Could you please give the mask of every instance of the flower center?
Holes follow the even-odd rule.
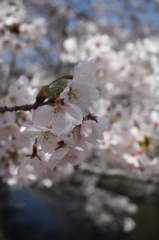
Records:
[[[69,100],[73,99],[74,100],[78,100],[79,98],[80,93],[79,90],[75,89],[73,91],[71,87],[70,90],[68,94],[69,98]]]
[[[54,114],[58,114],[64,111],[63,110],[63,109],[61,105],[58,105],[54,107]]]

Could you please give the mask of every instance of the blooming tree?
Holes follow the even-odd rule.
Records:
[[[137,39],[140,35],[138,27],[136,34],[136,41],[127,41],[131,36],[129,32],[120,31],[120,28],[114,28],[116,32],[109,31],[111,36],[98,33],[103,31],[102,25],[97,24],[92,20],[86,21],[84,25],[77,22],[76,35],[82,38],[74,36],[65,39],[67,35],[60,39],[58,29],[55,28],[56,35],[47,30],[47,26],[56,25],[48,12],[50,18],[48,22],[42,17],[37,19],[32,17],[28,20],[26,6],[19,1],[2,1],[1,6],[0,31],[1,37],[0,41],[1,61],[0,66],[3,74],[8,58],[11,59],[6,80],[2,84],[1,92],[4,96],[1,101],[1,130],[2,162],[1,175],[17,176],[6,179],[20,182],[15,178],[26,178],[35,179],[40,172],[50,173],[55,168],[68,162],[74,165],[91,155],[94,147],[85,148],[85,143],[96,143],[96,139],[101,142],[95,145],[97,161],[105,167],[112,166],[119,166],[138,175],[146,178],[158,173],[158,65],[158,42],[156,37]],[[16,82],[12,80],[9,89],[8,85],[12,77],[14,62],[22,63],[21,58],[32,53],[33,49],[40,49],[40,43],[44,44],[48,56],[50,51],[50,44],[48,40],[53,41],[56,48],[57,37],[63,44],[64,51],[60,55],[64,68],[70,70],[70,66],[78,63],[73,75],[67,75],[54,81],[49,77],[45,86],[41,86],[43,82],[36,77],[30,81],[24,74]],[[52,11],[57,12],[61,18],[67,18],[69,23],[73,17],[71,9],[68,15],[57,7],[50,5],[50,1],[42,1],[36,6],[32,1],[29,11],[43,5],[46,10],[52,6]],[[65,22],[61,31],[66,32],[71,32]],[[64,82],[57,85],[61,79],[67,79],[69,83]],[[102,117],[102,119],[95,117],[94,113]],[[144,25],[144,37],[147,29]],[[141,6],[136,6],[137,12]],[[19,163],[18,176],[16,172]],[[105,120],[103,131],[103,118]],[[103,9],[98,9],[100,14]],[[104,133],[104,141],[101,140]],[[48,39],[44,38],[47,34]]]
[[[82,187],[87,200],[85,207],[87,213],[94,215],[95,221],[106,225],[112,221],[112,215],[105,213],[105,205],[102,201],[109,202],[108,207],[115,212],[114,206],[127,209],[130,214],[136,213],[137,208],[133,204],[129,206],[129,199],[120,201],[121,197],[114,197],[104,189],[105,193],[103,201],[102,189],[95,191],[100,176],[120,176],[136,180],[140,182],[145,181],[158,182],[159,166],[159,103],[158,99],[159,79],[159,56],[158,23],[154,26],[147,16],[143,22],[139,13],[149,15],[149,3],[154,11],[158,11],[158,0],[153,2],[145,0],[145,7],[138,1],[111,1],[104,0],[92,2],[90,15],[73,8],[69,1],[61,1],[60,5],[55,1],[48,0],[30,1],[7,0],[0,3],[0,129],[0,177],[13,187],[19,187],[37,182],[51,188],[53,182],[77,169],[77,176],[82,171],[91,172],[91,176],[82,176]],[[125,220],[124,231],[129,231],[134,228],[135,224],[131,218],[126,219],[124,215]]]

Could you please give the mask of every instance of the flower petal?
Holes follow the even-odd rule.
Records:
[[[36,172],[40,174],[44,174],[47,173],[47,169],[45,165],[36,157],[32,158],[32,165]]]
[[[25,157],[21,163],[20,164],[17,170],[18,175],[25,167],[31,163],[31,160],[30,155],[29,157]]]
[[[70,115],[72,119],[72,123],[75,125],[77,125],[81,124],[83,117],[82,113],[79,107],[73,104],[65,104],[64,107],[65,111]]]
[[[69,151],[69,147],[64,147],[57,149],[52,155],[50,158],[50,160],[62,159]]]
[[[45,126],[45,127],[51,122],[52,116],[53,107],[51,106],[43,106],[39,107],[34,111],[32,120],[36,127],[37,126]]]
[[[82,122],[80,131],[80,135],[84,138],[89,137],[92,133],[92,125],[84,121],[85,122]]]
[[[25,137],[30,138],[34,138],[42,135],[43,133],[43,131],[37,128],[32,125],[30,126],[28,126],[22,133]]]
[[[69,133],[72,129],[73,128],[72,123],[72,119],[67,116],[69,114],[64,113],[61,117],[61,115],[54,115],[52,118],[52,128],[55,133],[60,135]]]

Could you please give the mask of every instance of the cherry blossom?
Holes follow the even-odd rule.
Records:
[[[102,142],[103,138],[103,129],[101,125],[97,122],[92,120],[87,120],[82,122],[80,131],[80,135],[85,138],[86,141],[92,143],[96,142],[97,140],[101,140]]]
[[[0,127],[1,131],[0,136],[0,143],[3,148],[3,158],[7,159],[8,155],[10,158],[12,163],[6,165],[8,170],[14,175],[15,168],[13,162],[20,164],[17,170],[17,173],[26,172],[25,168],[30,169],[28,166],[32,166],[31,171],[35,170],[36,174],[41,174],[52,171],[57,167],[68,164],[77,165],[85,159],[86,142],[94,143],[98,140],[103,140],[103,125],[98,122],[98,118],[91,114],[89,110],[90,103],[99,99],[99,93],[95,86],[96,79],[95,74],[95,66],[93,62],[78,63],[78,65],[72,78],[72,75],[67,75],[66,79],[73,79],[68,83],[66,87],[57,87],[52,86],[59,78],[44,87],[48,89],[47,95],[41,103],[44,106],[40,106],[35,110],[30,113],[29,112],[5,113],[1,114],[1,122]],[[24,104],[27,106],[26,104],[34,102],[39,105],[38,99],[35,94],[37,94],[37,90],[29,86],[29,81],[25,76],[21,76],[15,83],[10,86],[5,102],[9,106]],[[43,86],[37,95],[42,94],[43,96]],[[52,92],[53,90],[55,93],[55,97],[51,100]],[[17,181],[14,177],[10,182]],[[31,150],[32,147],[32,154],[27,155]],[[56,91],[58,92],[56,97]],[[2,107],[4,104],[2,101]],[[29,106],[35,106],[33,104]]]
[[[46,163],[44,164],[41,159],[39,155],[38,154],[37,143],[37,139],[36,139],[34,144],[33,145],[32,150],[32,154],[26,156],[20,164],[17,170],[17,173],[20,173],[23,169],[24,168],[29,165],[32,166],[37,173],[42,174],[47,173],[47,170]]]
[[[70,132],[73,128],[76,124],[77,125],[81,124],[82,120],[82,113],[78,106],[68,103],[67,104],[63,104],[59,101],[58,100],[55,104],[55,106],[46,106],[40,107],[36,110],[35,111],[33,115],[33,122],[35,125],[36,126],[47,126],[51,121],[52,125],[52,129],[54,133],[59,134],[66,134]],[[45,115],[45,119],[44,117]]]
[[[75,166],[76,165],[83,161],[84,161],[85,157],[85,152],[82,148],[78,147],[74,148],[70,147],[69,146],[64,144],[64,145],[56,150],[51,156],[49,160],[49,165],[52,169],[60,165],[63,165],[67,163],[70,163]]]
[[[67,84],[67,86],[61,94],[60,97],[63,98],[65,103],[70,103],[75,104],[78,106],[84,111],[84,109],[88,108],[90,102],[98,100],[99,96],[99,92],[98,91],[95,87],[94,85],[89,83],[89,79],[91,81],[92,78],[91,75],[86,75],[84,78],[86,82],[84,83],[78,78],[79,81],[73,81]],[[83,80],[83,77],[80,78]],[[87,84],[87,80],[88,78],[88,82]]]
[[[66,87],[62,92],[60,95],[61,100],[63,98],[65,103],[70,103],[75,104],[80,107],[84,115],[88,114],[88,106],[89,106],[91,102],[96,101],[99,99],[99,93],[95,86],[96,80],[95,73],[95,69],[96,69],[94,64],[91,60],[90,62],[79,63],[76,68],[74,74],[74,80],[68,83]]]
[[[53,153],[55,148],[57,147],[57,146],[56,142],[60,140],[58,136],[52,133],[51,129],[45,127],[41,128],[37,128],[32,125],[31,126],[27,126],[27,127],[24,132],[23,130],[23,135],[27,137],[27,138],[31,138],[35,139],[37,137],[38,141],[39,140],[42,150],[46,153]]]

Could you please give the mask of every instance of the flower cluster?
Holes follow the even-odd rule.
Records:
[[[95,72],[95,64],[91,61],[89,62],[79,63],[76,68],[72,79],[66,86],[58,88],[58,91],[55,91],[54,102],[37,108],[34,112],[32,118],[32,124],[27,126],[23,134],[25,136],[31,139],[35,139],[32,154],[25,157],[18,168],[18,173],[20,173],[25,166],[30,165],[39,173],[45,173],[49,170],[53,170],[55,167],[69,163],[76,165],[83,161],[85,158],[85,142],[93,143],[97,140],[103,140],[103,129],[97,118],[90,113],[89,106],[93,101],[97,101],[99,97],[99,93],[95,86],[96,81]],[[49,93],[47,97],[51,94],[49,89],[49,85],[42,88],[41,94]],[[45,154],[49,155],[47,161],[41,157],[41,151]],[[40,150],[37,145],[40,144]]]

